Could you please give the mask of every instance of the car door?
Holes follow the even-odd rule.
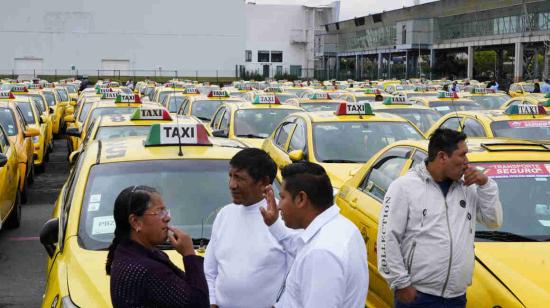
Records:
[[[290,138],[296,126],[295,119],[296,121],[296,117],[291,117],[284,120],[275,130],[272,136],[274,137],[268,139],[268,145],[263,148],[271,157],[275,162],[278,168],[281,168],[291,163],[291,161],[288,155],[288,146]]]
[[[406,172],[410,163],[410,158],[414,150],[409,147],[394,147],[381,154],[364,174],[363,179],[359,182],[358,187],[349,191],[347,196],[349,213],[344,215],[354,222],[359,229],[365,241],[368,257],[370,282],[369,291],[369,296],[376,306],[391,306],[393,302],[393,295],[386,281],[379,273],[377,267],[377,243],[378,221],[384,196],[391,182]]]

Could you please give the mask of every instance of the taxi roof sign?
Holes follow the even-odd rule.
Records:
[[[181,124],[172,123],[168,124],[152,124],[147,138],[145,141],[145,146],[155,146],[182,145],[211,145],[206,129],[203,124]]]
[[[284,90],[280,87],[266,87],[268,88],[264,89],[264,92],[271,93],[282,93],[283,91]]]
[[[108,92],[103,93],[101,97],[101,99],[116,99],[116,98],[119,93],[117,92],[112,91],[108,91]]]
[[[474,94],[482,94],[495,93],[497,92],[493,89],[483,88],[472,88],[471,93]]]
[[[185,88],[184,94],[200,94],[200,93],[197,88],[193,87],[187,87],[189,88]]]
[[[16,84],[11,86],[11,92],[17,92],[21,93],[28,92],[27,86],[25,85],[20,84]]]
[[[368,88],[364,90],[364,94],[374,94],[378,95],[382,93],[381,92],[379,89],[373,88]]]
[[[314,100],[326,100],[331,99],[328,94],[329,93],[323,92],[315,92],[310,95],[309,99]]]
[[[405,96],[401,96],[397,95],[398,96],[386,97],[384,100],[383,104],[386,105],[411,105],[413,104],[409,101],[407,101]]]
[[[255,104],[280,104],[280,102],[278,98],[275,95],[271,94],[264,95],[266,94],[262,95],[256,95],[252,103]]]
[[[164,108],[137,108],[131,116],[131,120],[172,120],[172,119],[168,111]]]
[[[41,89],[44,87],[40,84],[30,84],[26,87],[29,89]]]
[[[504,114],[511,115],[546,115],[547,113],[544,107],[544,106],[535,105],[527,104],[523,104],[519,105],[513,105],[508,107],[504,112]]]
[[[141,103],[140,95],[134,94],[118,93],[115,99],[115,103]]]
[[[336,112],[334,113],[337,115],[374,115],[374,114],[371,107],[369,103],[361,103],[347,102],[344,102],[340,103],[338,108]]]
[[[113,92],[114,91],[110,88],[107,88],[99,87],[97,88],[96,89],[96,94],[104,94],[109,92]]]
[[[15,98],[14,94],[10,91],[0,91],[0,99],[15,99]]]
[[[224,90],[213,90],[206,96],[211,97],[230,97],[230,93]]]
[[[437,97],[440,98],[446,98],[457,99],[459,98],[457,93],[455,92],[448,92],[443,91],[439,92]]]

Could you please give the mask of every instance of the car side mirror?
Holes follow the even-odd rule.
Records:
[[[53,257],[56,247],[58,241],[59,223],[59,218],[52,218],[45,223],[42,228],[40,232],[40,242],[44,247],[50,258]]]
[[[228,137],[228,133],[224,130],[213,130],[212,133],[213,136],[216,137],[222,137],[226,138]]]
[[[40,131],[36,128],[32,127],[27,127],[24,132],[24,136],[27,137],[32,137],[40,135]]]
[[[65,114],[67,115],[74,114],[74,110],[75,111],[73,106],[70,106],[65,109]]]
[[[76,137],[80,138],[81,136],[81,132],[78,128],[74,127],[70,127],[66,129],[66,134],[69,136]]]
[[[71,114],[64,117],[64,122],[69,123],[75,122],[74,114]]]
[[[76,106],[77,105],[77,101],[75,100],[71,100],[69,103],[70,106]]]
[[[5,166],[8,161],[8,157],[5,154],[1,153],[0,154],[0,168],[4,166]]]
[[[52,115],[54,112],[54,111],[53,107],[49,107],[49,110]]]
[[[300,161],[304,159],[304,152],[301,150],[294,150],[290,152],[289,153],[289,157],[292,162],[295,162]]]
[[[47,116],[43,114],[41,115],[40,116],[40,124],[42,124],[46,122]]]

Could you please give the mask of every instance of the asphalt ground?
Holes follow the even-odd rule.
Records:
[[[36,174],[34,183],[30,186],[27,204],[22,205],[22,217],[20,227],[12,230],[4,229],[0,230],[0,308],[9,307],[40,307],[45,283],[46,252],[39,240],[39,233],[44,223],[50,218],[54,204],[60,190],[68,175],[67,150],[66,140],[63,138],[54,140],[54,150],[51,154],[44,173]]]

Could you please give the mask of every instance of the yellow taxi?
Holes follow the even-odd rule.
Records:
[[[143,137],[132,137],[91,142],[80,156],[56,202],[56,215],[45,224],[40,234],[41,241],[48,254],[46,284],[43,298],[42,307],[111,307],[109,279],[105,272],[105,262],[107,255],[107,248],[112,242],[114,229],[113,206],[118,193],[131,185],[146,185],[158,189],[171,211],[171,225],[186,231],[191,237],[198,253],[202,255],[210,237],[214,219],[218,210],[232,201],[227,186],[227,176],[229,161],[241,148],[218,145],[213,138],[209,138],[202,123],[153,124],[145,141]],[[167,243],[160,248],[165,250],[175,264],[183,268],[182,257]]]
[[[0,123],[0,229],[5,228],[11,229],[19,227],[21,219],[21,202],[20,193],[18,185],[20,182],[20,171],[18,167],[18,159],[16,150],[10,141],[8,136],[2,125]]]
[[[550,240],[550,207],[547,202],[550,198],[550,148],[542,144],[494,139],[467,139],[469,149],[468,158],[471,164],[485,168],[485,174],[497,180],[503,211],[504,223],[499,231],[490,231],[481,225],[477,227],[475,247],[475,264],[472,284],[467,291],[467,307],[544,307],[550,300],[550,246],[542,242]],[[352,221],[359,229],[364,237],[367,248],[369,267],[369,292],[367,300],[367,307],[393,307],[394,294],[377,269],[377,232],[379,216],[384,196],[391,182],[408,171],[413,166],[424,162],[427,157],[428,141],[401,141],[388,146],[374,156],[348,181],[342,186],[335,199],[336,204],[341,208],[341,213]]]
[[[406,139],[423,139],[422,133],[413,125],[401,117],[386,113],[374,113],[369,104],[342,102],[336,112],[327,111],[294,113],[286,117],[282,122],[264,142],[262,147],[272,158],[279,168],[296,161],[305,160],[323,165],[328,174],[334,187],[338,188],[366,161],[383,147],[396,141]],[[277,177],[280,181],[280,173]]]
[[[342,100],[349,102],[353,102],[368,101],[370,102],[378,100],[380,101],[383,100],[383,93],[379,89],[373,88],[367,88],[360,92],[356,92],[344,93],[336,97],[338,98],[335,99]]]
[[[142,103],[138,94],[126,94],[118,92],[107,92],[103,94],[104,99],[92,102],[87,113],[87,115],[80,128],[74,127],[68,128],[66,132],[67,136],[76,137],[77,141],[75,147],[71,148],[69,153],[79,148],[80,144],[87,135],[92,124],[99,116],[104,115],[131,114],[138,108],[142,106],[148,106],[152,108],[159,107],[159,105],[155,103]],[[65,117],[65,121],[73,123],[75,119],[73,114]]]
[[[230,103],[243,102],[243,99],[230,96],[229,92],[221,90],[212,90],[207,95],[191,96],[186,98],[177,113],[178,115],[195,116],[206,124],[207,124],[211,121],[218,107],[224,103]]]
[[[68,105],[68,101],[62,101],[57,91],[53,88],[45,88],[41,90],[41,94],[45,97],[47,102],[50,107],[50,112],[52,119],[52,133],[55,135],[62,133],[62,130],[59,129],[64,126],[63,120],[65,109]]]
[[[28,126],[37,130],[41,133],[40,134],[31,138],[33,146],[33,161],[35,170],[39,172],[43,172],[45,167],[45,159],[50,141],[48,139],[48,126],[44,116],[40,114],[34,103],[30,98],[24,97],[20,97],[13,100],[19,109]]]
[[[525,104],[523,105],[513,105],[504,110],[463,111],[450,113],[442,117],[427,133],[428,137],[436,128],[449,128],[455,130],[463,131],[468,137],[485,137],[490,138],[495,137],[520,139],[544,142],[550,142],[550,118],[543,106]]]
[[[284,104],[288,99],[299,98],[296,94],[286,91],[286,88],[280,87],[269,87],[262,90],[266,93],[271,93],[275,95],[280,102],[280,103]]]
[[[520,96],[514,97],[507,101],[500,109],[505,109],[509,106],[514,105],[531,104],[534,105],[541,105],[547,109],[549,112],[550,110],[550,95],[548,92],[546,95],[536,96],[532,95]]]
[[[93,103],[101,101],[103,99],[107,100],[108,95],[102,96],[104,95],[100,93],[110,93],[116,97],[116,92],[109,88],[105,88],[96,90],[92,89],[87,89],[82,92],[78,100],[73,113],[65,116],[67,124],[66,132],[71,131],[69,132],[81,131],[83,124],[87,117],[90,110],[93,105]],[[78,137],[76,137],[71,133],[67,133],[69,152],[70,153],[79,147]],[[93,91],[86,91],[91,90]]]
[[[442,115],[452,112],[458,111],[473,110],[481,110],[481,106],[477,103],[472,100],[464,98],[460,98],[456,92],[445,92],[441,91],[443,92],[439,92],[437,97],[413,97],[408,99],[413,103],[428,107],[433,109]]]
[[[441,116],[439,113],[430,108],[412,103],[413,102],[407,100],[405,96],[392,96],[390,97],[386,97],[383,102],[375,102],[371,103],[373,111],[389,113],[397,115],[402,117],[414,124],[421,132],[426,133],[438,120]]]
[[[534,88],[534,83],[530,82],[517,82],[519,83],[514,83],[510,85],[508,92],[508,93],[511,97],[515,97],[529,95],[533,94]]]
[[[151,102],[162,103],[162,102],[167,95],[175,93],[183,93],[185,90],[185,85],[180,83],[165,83],[164,86],[155,88],[155,90],[149,95],[149,99]]]
[[[186,97],[191,96],[196,96],[201,95],[197,88],[193,87],[186,87],[183,91],[179,92],[170,93],[166,96],[165,96],[161,102],[161,105],[168,109],[170,113],[177,113],[184,101]]]
[[[41,86],[33,89],[32,90],[30,86],[28,93],[24,94],[17,95],[17,97],[27,97],[31,99],[39,111],[40,115],[39,114],[40,121],[46,125],[47,132],[45,138],[46,153],[52,152],[53,148],[53,127],[52,118],[53,116],[50,111],[50,108],[45,97],[40,92]]]
[[[288,115],[297,112],[304,111],[303,109],[296,106],[281,104],[277,96],[270,94],[257,95],[252,103],[247,102],[239,103],[226,103],[221,105],[215,113],[210,124],[213,136],[227,138],[241,142],[250,147],[261,148],[264,139],[268,137],[276,126]]]
[[[293,99],[286,100],[286,104],[294,105],[302,108],[306,111],[336,111],[339,105],[343,101],[336,99],[332,99],[326,92],[316,91],[304,93],[303,98]]]
[[[404,90],[399,90],[392,94],[400,96],[405,96],[408,100],[409,98],[422,96],[420,97],[437,97],[439,93],[441,90],[441,86],[431,85],[415,85],[412,89]]]
[[[14,102],[15,96],[10,91],[0,91],[0,123],[4,128],[10,142],[13,146],[17,157],[18,167],[20,176],[19,178],[18,187],[21,194],[21,202],[26,204],[27,198],[27,187],[34,179],[33,144],[31,138],[39,135],[40,131],[35,128],[28,126],[21,111]]]
[[[470,99],[478,103],[482,107],[480,108],[488,110],[495,109],[504,109],[509,106],[510,96],[503,92],[498,92],[494,89],[482,88],[472,88],[467,92],[461,92],[458,96]]]

